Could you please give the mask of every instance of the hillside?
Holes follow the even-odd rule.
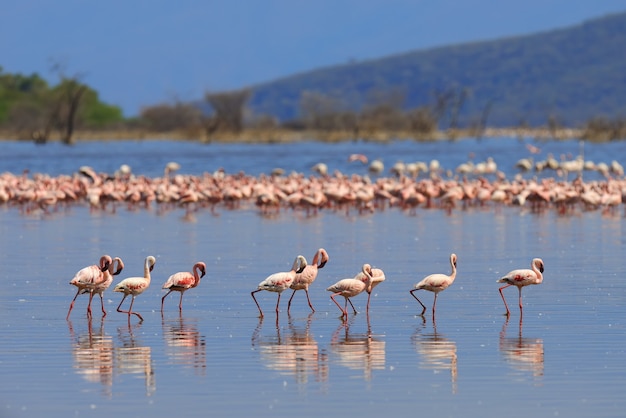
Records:
[[[345,109],[360,110],[374,92],[401,91],[405,98],[405,109],[434,104],[434,95],[445,91],[467,89],[469,94],[460,111],[461,126],[476,120],[488,105],[489,109],[487,124],[491,126],[517,126],[523,121],[533,126],[545,125],[550,115],[563,125],[578,126],[593,117],[601,116],[614,117],[626,117],[626,12],[594,19],[572,27],[525,36],[421,50],[364,62],[359,62],[311,71],[253,87],[249,106],[255,114],[271,114],[284,121],[298,117],[301,93],[307,90],[340,99]]]

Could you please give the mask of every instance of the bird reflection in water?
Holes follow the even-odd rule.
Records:
[[[149,396],[155,392],[156,386],[154,372],[151,355],[151,347],[141,345],[134,335],[134,331],[140,328],[141,323],[118,328],[118,338],[122,345],[115,349],[115,370],[117,374],[143,374],[145,381],[146,391],[146,395]]]
[[[77,373],[89,382],[95,383],[99,382],[103,387],[104,395],[111,396],[112,392],[114,361],[114,346],[112,337],[104,334],[104,316],[100,321],[99,327],[94,331],[91,317],[88,317],[88,333],[82,333],[77,336],[75,335],[71,320],[68,320],[69,331],[72,341],[72,353],[74,360],[74,366],[77,370]]]
[[[316,381],[325,382],[328,378],[328,357],[325,349],[320,349],[310,330],[311,322],[313,315],[309,314],[304,328],[296,326],[290,315],[287,329],[282,329],[277,318],[275,322],[275,335],[262,335],[262,331],[264,319],[260,317],[259,322],[252,336],[252,347],[260,352],[261,360],[268,368],[286,375],[293,375],[299,384],[308,383],[310,375],[314,376]]]
[[[426,319],[422,317],[423,322],[421,326],[417,328],[411,339],[417,351],[420,355],[420,368],[437,371],[446,370],[450,370],[451,376],[451,385],[453,394],[457,394],[458,363],[457,365],[457,347],[455,342],[448,339],[443,335],[437,332],[436,320],[433,316],[433,333],[425,333],[426,325]]]
[[[179,311],[179,317],[175,319],[162,319],[163,336],[166,344],[165,352],[174,364],[192,368],[196,372],[200,375],[205,375],[206,371],[206,343],[205,336],[201,335],[197,328],[197,320],[185,319]]]
[[[374,370],[385,370],[386,354],[385,340],[384,342],[372,336],[369,314],[367,317],[367,333],[350,333],[350,329],[351,325],[354,321],[355,316],[353,316],[347,321],[343,321],[333,334],[331,338],[331,350],[338,358],[338,363],[350,369],[359,370],[363,370],[365,381],[371,381]]]
[[[514,369],[524,372],[531,372],[535,378],[541,378],[544,373],[544,345],[542,339],[534,338],[524,338],[522,335],[522,316],[520,316],[518,334],[516,337],[506,337],[506,334],[509,321],[509,317],[507,315],[500,334],[499,348],[504,357],[511,365]]]

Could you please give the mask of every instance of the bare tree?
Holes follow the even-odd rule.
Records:
[[[251,89],[243,89],[229,92],[211,93],[205,93],[205,99],[210,105],[214,111],[213,121],[208,125],[211,129],[210,134],[217,130],[228,131],[238,133],[244,128],[244,113],[245,107],[251,95]]]

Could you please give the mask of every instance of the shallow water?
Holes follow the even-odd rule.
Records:
[[[110,416],[114,414],[161,417],[184,412],[184,416],[229,415],[281,416],[355,413],[360,415],[429,416],[622,416],[625,410],[626,363],[622,361],[626,339],[624,316],[626,297],[623,221],[622,213],[604,215],[599,210],[562,217],[552,211],[535,215],[518,208],[456,211],[424,210],[411,217],[394,209],[367,215],[324,212],[311,218],[287,211],[274,218],[260,217],[255,210],[198,212],[190,223],[182,211],[92,212],[77,205],[43,217],[23,216],[17,209],[0,206],[0,278],[0,321],[3,342],[0,349],[0,417]],[[107,316],[102,320],[97,298],[92,321],[86,317],[87,296],[79,296],[69,321],[64,320],[75,289],[67,283],[80,268],[95,263],[103,253],[122,257],[127,266],[117,280],[141,274],[145,256],[157,256],[151,287],[135,300],[134,309],[144,315],[143,323],[115,311],[122,294],[105,292]],[[279,316],[275,315],[276,293],[256,293],[266,317],[261,321],[250,293],[270,273],[288,270],[297,253],[311,259],[318,247],[326,248],[331,258],[309,291],[316,312],[311,315],[302,291],[295,296],[290,317],[285,310],[290,291],[283,294]],[[354,276],[365,261],[384,270],[388,279],[374,290],[369,316],[365,311],[366,294],[353,299],[359,313],[344,323],[325,288],[342,278]],[[496,280],[511,269],[529,267],[532,257],[542,257],[546,267],[544,284],[525,288],[523,322],[519,313],[516,288],[504,290],[512,315],[507,321]],[[458,276],[453,285],[439,295],[435,322],[431,313],[432,293],[417,292],[429,311],[421,318],[419,305],[408,292],[425,274],[450,271],[449,253],[458,254]],[[178,293],[166,298],[164,316],[160,312],[161,286],[171,273],[189,270],[198,259],[207,262],[207,274],[198,287],[184,294],[182,316],[178,312]],[[35,169],[46,162],[36,158],[30,165]],[[60,172],[71,172],[66,162]],[[291,156],[291,147],[280,151]]]

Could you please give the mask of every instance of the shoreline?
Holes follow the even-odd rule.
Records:
[[[152,132],[139,129],[135,130],[77,130],[73,136],[71,143],[94,141],[139,140],[167,140],[194,141],[202,143],[285,143],[307,141],[334,142],[357,141],[366,141],[385,142],[399,140],[411,140],[423,142],[440,141],[451,141],[472,138],[531,138],[542,141],[583,139],[584,130],[567,128],[552,130],[545,128],[486,128],[483,132],[479,133],[471,129],[437,131],[426,135],[420,135],[410,132],[382,132],[358,133],[346,131],[315,131],[311,130],[295,131],[283,129],[247,129],[239,133],[226,132],[209,135],[200,129],[163,132]],[[12,132],[0,132],[0,141],[13,141],[36,142],[32,138]],[[54,132],[46,142],[38,142],[43,145],[48,142],[60,142],[62,139],[60,134]],[[584,139],[593,142],[607,142],[609,138]]]

